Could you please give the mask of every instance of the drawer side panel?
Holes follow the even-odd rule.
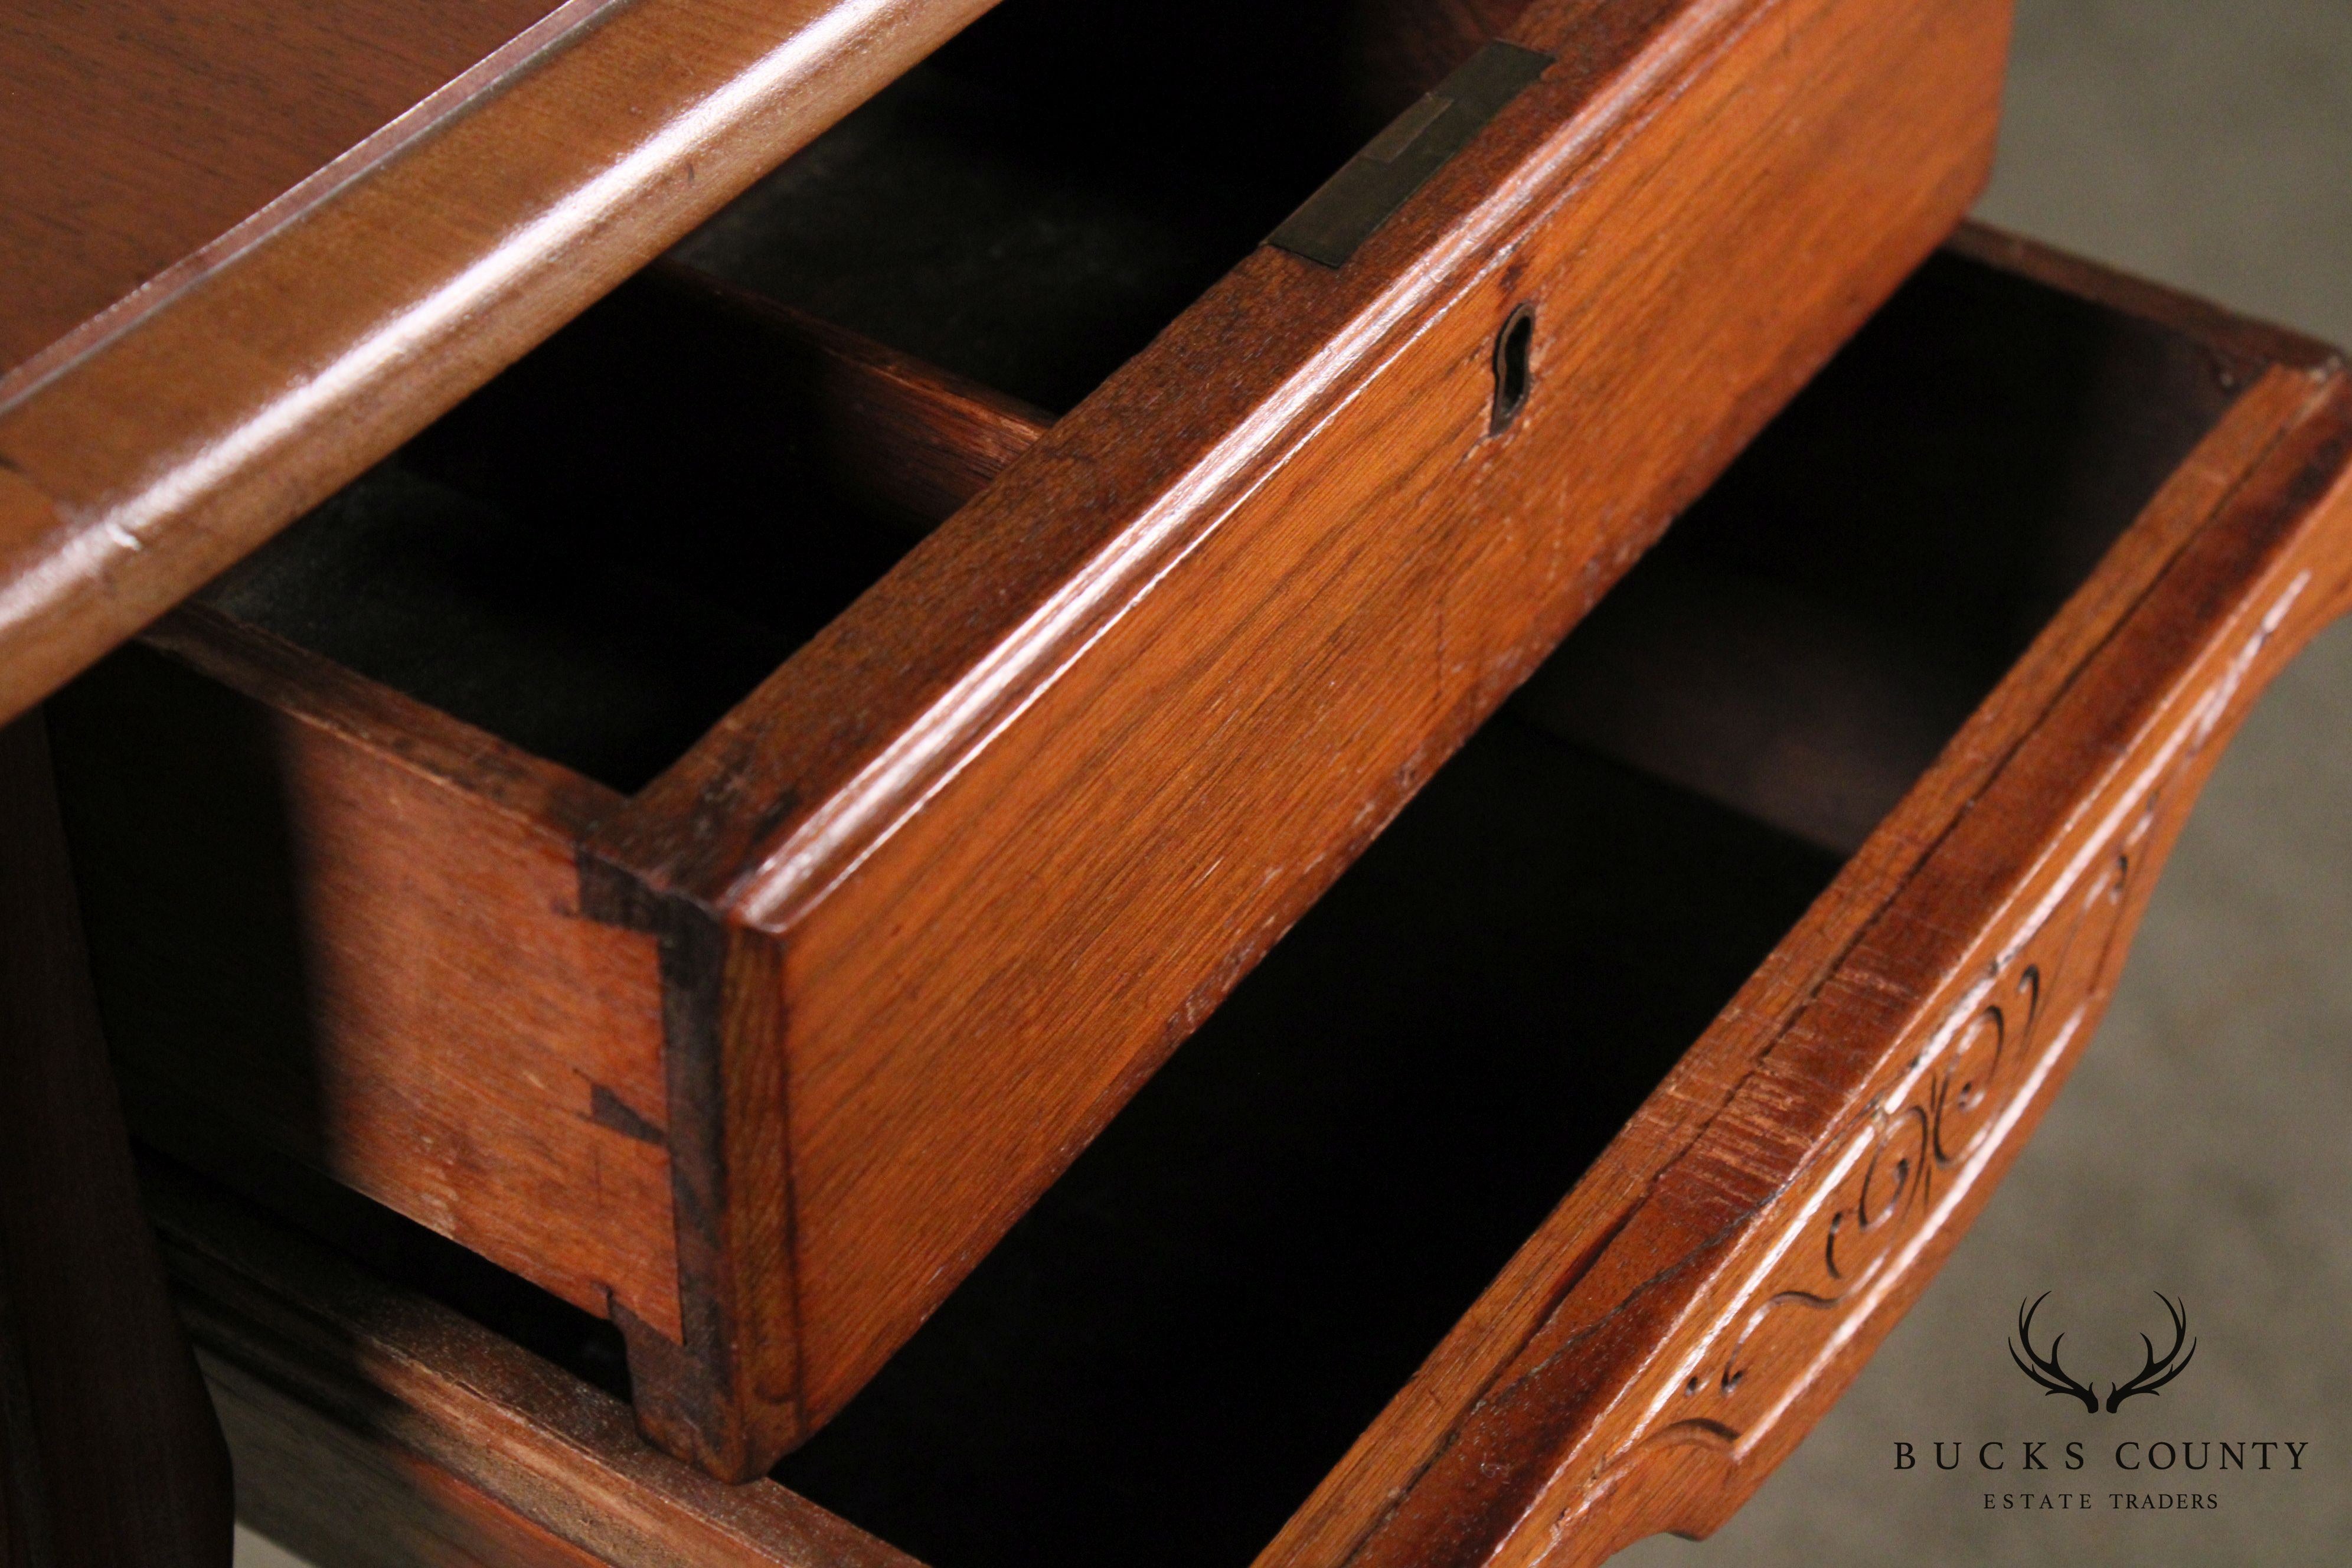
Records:
[[[291,1156],[602,1316],[618,1302],[675,1336],[679,1324],[656,957],[651,939],[579,918],[573,856],[562,835],[332,726],[214,683],[148,647],[131,648],[54,700],[60,774],[107,1028],[142,1134],[247,1184],[269,1184],[268,1161]]]

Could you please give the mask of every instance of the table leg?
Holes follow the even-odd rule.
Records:
[[[228,1456],[210,1402],[171,1303],[154,1238],[140,1204],[129,1144],[96,1011],[41,718],[37,711],[0,730],[0,1568],[224,1568],[230,1562],[232,1504]]]

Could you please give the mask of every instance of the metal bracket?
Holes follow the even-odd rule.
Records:
[[[1491,41],[1383,129],[1271,235],[1268,243],[1329,268],[1339,268],[1375,230],[1553,61],[1553,57],[1501,41]]]

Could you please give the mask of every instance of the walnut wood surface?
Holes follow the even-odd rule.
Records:
[[[1530,5],[1509,37],[1559,60],[1336,271],[1261,247],[1042,438],[1024,410],[950,384],[924,407],[869,400],[831,447],[847,471],[886,471],[889,454],[947,455],[891,475],[902,508],[952,504],[1009,457],[1004,473],[810,639],[674,764],[625,801],[331,670],[298,697],[222,658],[196,616],[163,637],[267,708],[299,705],[300,723],[255,716],[287,777],[359,780],[439,807],[478,789],[482,822],[374,810],[360,787],[297,791],[320,806],[292,836],[297,882],[344,907],[320,922],[338,988],[304,1017],[301,1094],[325,1085],[323,1133],[278,1124],[268,1140],[619,1321],[631,1336],[640,1416],[662,1443],[730,1476],[753,1475],[838,1409],[1303,909],[1966,209],[1990,163],[2009,11],[2001,0],[1660,0],[1641,5]],[[554,439],[555,515],[726,602],[797,626],[822,596],[768,605],[753,523],[707,553],[647,521],[703,515],[699,490],[599,512],[598,487],[638,497],[622,454]],[[483,341],[608,281],[625,244],[524,276],[478,337],[419,336],[400,363],[438,390],[343,411],[349,439],[289,445],[285,460],[382,449],[401,427],[381,410],[447,400],[492,363]],[[449,890],[513,900],[481,949],[518,962],[509,994],[416,994],[503,984],[446,944],[429,971],[390,962],[386,933],[442,930]],[[1490,433],[1494,334],[1525,301],[1537,308],[1533,399],[1507,434]],[[604,148],[642,133],[572,125],[578,100],[528,76],[496,101],[505,124]],[[647,0],[561,57],[573,84],[635,68],[664,4]],[[662,442],[708,440],[662,409],[646,385],[579,377],[588,395],[635,395]],[[865,77],[833,72],[767,146],[845,105]],[[703,209],[703,195],[647,185],[632,235]],[[731,191],[752,173],[754,138],[736,133],[707,179]],[[128,400],[163,369],[152,360],[93,362]],[[579,880],[568,897],[541,880],[563,836],[579,844]],[[582,1002],[522,983],[577,953]],[[582,1060],[580,1007],[633,1022]],[[681,483],[716,486],[762,449],[749,440]],[[519,818],[505,792],[580,803],[574,816]],[[273,493],[299,504],[350,470],[320,466]],[[863,549],[836,529],[811,547],[826,574]],[[344,202],[302,226],[323,235],[384,210]],[[657,1091],[635,1045],[653,1016],[663,1032]],[[489,134],[488,109],[454,122],[432,149]],[[675,1290],[655,1287],[662,1225],[674,1224]],[[692,405],[722,436],[757,425],[740,413]],[[666,1152],[669,1218],[643,1184]],[[261,252],[219,284],[260,286]],[[490,1168],[534,1173],[512,1184],[458,1179]],[[325,885],[305,867],[379,868]],[[751,72],[748,42],[709,46]]]
[[[0,386],[0,720],[22,710],[386,453],[981,12],[988,0],[892,0],[886,4],[575,0],[568,5],[290,7],[250,3],[121,27],[104,10],[46,4],[7,24],[10,73],[8,195],[28,184],[0,252],[11,282],[0,363],[15,364],[151,275],[168,281],[133,295],[60,354]],[[349,146],[446,80],[449,87],[335,163]],[[154,113],[188,121],[184,136],[159,131]]]
[[[165,1294],[165,1282],[134,1183],[130,1149],[92,999],[41,718],[37,712],[0,730],[0,1563],[9,1568],[226,1568],[230,1557],[229,1470],[220,1430]]]

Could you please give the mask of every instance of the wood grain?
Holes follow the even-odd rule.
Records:
[[[1626,578],[1513,701],[1542,726],[1848,857],[1877,828],[2036,633],[2269,362],[2218,353],[2215,343],[1976,262],[1959,243],[1926,266]]]
[[[221,1410],[237,1465],[239,1516],[255,1528],[318,1563],[403,1568],[420,1562],[493,1568],[916,1568],[911,1560],[771,1482],[731,1488],[647,1448],[635,1434],[627,1407],[436,1302],[346,1262],[164,1162],[150,1161],[142,1172],[182,1310]]]
[[[1720,1204],[1737,1178],[1701,1167],[1755,1126],[1757,1110],[1834,1050],[1851,1059],[1853,1042],[1891,1032],[1895,1047],[1842,1108],[1843,1123],[1797,1132],[1780,1116],[1780,1150],[1819,1135],[1792,1181],[1769,1198],[1750,1186],[1758,1235],[1732,1250],[1707,1310],[1663,1349],[1631,1410],[1637,1431],[1588,1477],[1551,1528],[1593,1552],[1614,1538],[1665,1527],[1701,1533],[1724,1521],[1829,1403],[1919,1291],[1989,1195],[2097,1026],[2158,873],[2201,784],[2260,688],[2344,603],[2352,404],[2338,386],[2315,424],[2296,434],[2188,552],[2037,733],[1831,977],[1660,1190],[1660,1208],[1690,1199],[1703,1183]],[[1929,922],[1972,900],[2000,907],[1998,918],[1967,948]],[[2168,682],[2127,687],[2179,647],[2177,627],[2201,617],[2202,643]],[[2114,766],[2099,791],[2075,795],[2062,816],[2049,809],[2088,764]],[[2047,836],[2027,854],[1985,852],[2024,823]],[[1658,1247],[1655,1212],[1638,1215],[1622,1237],[1628,1247]],[[1898,989],[1932,973],[1941,988]]]
[[[2274,369],[2252,386],[1887,822],[1265,1554],[1260,1563],[1598,1563],[1626,1542],[1664,1528],[1703,1534],[1729,1515],[1834,1398],[1973,1217],[2095,1027],[2156,870],[2215,753],[2263,683],[2325,620],[2346,606],[2352,429],[2340,365]],[[2157,307],[2183,326],[2200,314],[2135,287],[2101,289],[2124,309]],[[1977,254],[2016,253],[2011,241],[1977,235]],[[2035,271],[2097,277],[2031,255]],[[1820,1298],[1816,1310],[1787,1310],[1789,1294]]]
[[[696,1198],[674,1213],[671,1142],[711,1155],[720,1119],[672,1112],[709,1099],[693,1054],[667,1051],[665,1031],[690,1025],[664,997],[706,927],[583,918],[578,847],[621,796],[217,607],[266,601],[283,572],[267,559],[163,624],[57,700],[101,974],[143,1136],[258,1192],[284,1192],[289,1159],[335,1177],[629,1329],[648,1412],[698,1401],[658,1397],[662,1367],[734,1359],[709,1293],[681,1291],[680,1246],[705,1276],[781,1255],[781,1245],[747,1241],[738,1260],[705,1226],[778,1224],[783,1205]],[[745,511],[751,531],[772,536],[778,506],[800,505],[803,559],[824,530],[870,535],[894,552],[982,485],[1037,434],[1039,415],[873,343],[673,268],[657,268],[562,334],[549,353],[422,444],[425,456],[463,481],[543,513],[550,537],[576,553],[607,510],[634,529],[653,506]],[[761,454],[695,492],[667,479],[646,491],[649,447],[670,458],[715,435],[732,451]],[[772,1337],[788,1370],[761,1375],[791,1399],[789,1319]],[[782,1183],[740,1160],[734,1169],[757,1192]],[[724,1448],[673,1426],[680,1450]],[[692,362],[695,386],[672,390],[678,357]]]
[[[1711,1048],[1688,1055],[1420,1373],[1291,1525],[1273,1560],[1345,1561],[1360,1532],[1450,1438],[1449,1415],[1423,1419],[1421,1410],[1459,1414],[1475,1405],[1507,1360],[1591,1267],[1598,1246],[1616,1235],[1660,1171],[1695,1140],[1766,1044],[1821,984],[1826,968],[1900,889],[1940,831],[1983,790],[2019,734],[2053,702],[2116,625],[2312,404],[2313,387],[2291,375],[2258,377],[2072,599],[2068,614],[2049,626],[1884,826],[1866,841],[1806,923],[1804,942],[1791,942],[1762,966],[1706,1037]],[[2185,325],[2211,319],[2206,308],[1987,230],[1960,235],[1959,248],[2040,268],[2061,266],[2095,302]],[[1826,1404],[1805,1405],[1799,1429]]]
[[[37,713],[0,730],[0,1561],[12,1568],[226,1568],[230,1557],[230,1477],[220,1430],[166,1297],[164,1280],[133,1177],[131,1153],[92,997],[42,721]]]
[[[465,93],[461,106],[341,183],[327,182],[297,223],[276,224],[183,281],[163,300],[0,405],[0,719],[19,712],[387,453],[981,12],[988,0],[892,0],[881,5],[645,0],[558,13],[565,26]],[[379,52],[374,40],[355,51],[341,44],[297,76],[340,81]],[[336,140],[326,109],[288,107],[305,153]],[[189,92],[236,105],[250,79],[206,79],[195,63]],[[234,25],[267,23],[257,5],[227,14],[228,36],[196,64],[236,45]],[[222,158],[243,156],[234,133],[248,110],[221,109]],[[71,126],[87,118],[43,100],[26,107]],[[400,12],[425,33],[446,7]]]
[[[0,321],[0,406],[14,401],[26,387],[236,248],[238,229],[291,221],[330,184],[457,109],[527,52],[596,7],[535,0],[405,5],[370,0],[328,8],[257,3],[153,13],[134,27],[106,9],[35,0],[0,21],[0,76],[11,88],[0,103],[0,141],[11,153],[0,174],[0,272],[12,285]]]
[[[1900,803],[1257,1560],[1261,1567],[1594,1563],[1659,1528],[1703,1533],[1727,1517],[1826,1408],[1980,1207],[2094,1030],[2155,877],[2201,782],[2263,686],[2323,623],[2352,606],[2352,384],[2333,355],[1988,232],[1969,232],[1955,248],[2035,280],[2063,279],[2108,329],[2137,318],[2175,334],[2222,396],[2197,417],[2209,426]],[[240,1453],[261,1456],[253,1498],[290,1538],[326,1551],[365,1528],[479,1563],[668,1562],[648,1542],[688,1542],[717,1561],[887,1563],[888,1552],[768,1481],[728,1489],[628,1442],[618,1405],[419,1298],[321,1260],[182,1178],[152,1198]],[[2168,399],[2203,408],[2209,387],[2158,378],[2141,386],[2151,426],[2175,426]],[[329,1474],[375,1501],[337,1516],[301,1504],[302,1488]],[[647,907],[643,922],[681,950],[712,939],[677,905]],[[704,1058],[737,1084],[752,1064]],[[713,1540],[718,1498],[740,1510]],[[706,972],[699,1005],[726,1005]]]
[[[335,874],[331,941],[330,1028],[268,1139],[586,1305],[606,1288],[632,1344],[641,1418],[662,1443],[731,1478],[753,1476],[838,1409],[1248,967],[1966,209],[1989,166],[2009,11],[2002,0],[1660,0],[1641,5],[1531,5],[1511,37],[1559,60],[1336,271],[1261,247],[1042,437],[1034,412],[837,342],[832,467],[907,514],[964,505],[647,786],[619,801],[443,719],[419,720],[341,670],[298,700],[313,715],[380,710],[415,739],[268,716],[289,698],[240,667],[268,755],[299,756],[302,853]],[[251,541],[245,476],[271,473],[276,506],[301,504],[399,434],[394,413],[451,398],[488,368],[501,325],[575,306],[639,240],[750,175],[754,138],[735,135],[682,193],[650,171],[597,246],[519,259],[487,333],[458,339],[443,295],[400,352],[402,395],[341,409],[336,441],[289,413],[283,447],[221,477],[220,539]],[[646,130],[576,123],[585,100],[631,91],[698,128],[697,85],[645,74],[666,0],[646,0],[302,226],[320,246],[355,244],[498,126],[540,167],[642,146]],[[559,525],[586,519],[603,488],[633,499],[574,537],[786,625],[776,557],[679,548],[644,521],[728,489],[726,451],[656,496],[558,384],[535,442]],[[511,986],[442,946],[431,973],[479,996],[420,995],[374,933],[443,931],[447,900],[492,873],[513,900],[478,941],[520,977]],[[470,1098],[437,1066],[451,1047],[579,1006],[612,1008],[630,1048],[595,1053],[566,1022]],[[60,380],[152,425],[164,341],[152,334]],[[1536,308],[1533,399],[1507,433],[1490,430],[1495,336],[1515,307]],[[815,58],[730,13],[706,47],[777,94]],[[568,822],[465,810],[477,775],[583,804]],[[665,1301],[645,1163],[666,1152],[677,1285]],[[823,73],[766,146],[845,106],[866,77]],[[572,376],[585,396],[635,397],[663,441],[701,439],[625,376]],[[755,464],[767,425],[673,393]],[[342,317],[353,344],[415,324],[365,305],[363,267]],[[552,965],[577,961],[584,1004],[518,1005]],[[391,785],[435,806],[428,842],[368,804]],[[43,423],[43,458],[96,475],[105,454]],[[773,315],[720,300],[745,342],[782,342]],[[257,251],[207,289],[261,288],[275,251]],[[576,888],[546,883],[551,837],[578,847]],[[577,1095],[601,1085],[626,1112],[579,1120]],[[0,419],[0,457],[34,424],[31,405]],[[658,1020],[659,1093],[644,1075],[646,1020]],[[185,655],[212,635],[184,618],[163,639]],[[465,1174],[513,1160],[531,1179],[502,1185]],[[566,925],[575,911],[614,928],[602,945]],[[305,1141],[299,1121],[326,1105],[343,1120]],[[149,551],[199,550],[195,522]],[[499,207],[500,233],[554,244]],[[264,336],[255,365],[296,345]]]
[[[656,956],[649,941],[578,918],[572,837],[610,797],[415,703],[310,660],[278,639],[193,605],[148,648],[131,649],[58,701],[61,760],[101,989],[142,1134],[192,1153],[245,1143],[307,1162],[599,1313],[623,1308],[676,1336],[680,1320],[670,1201]]]
[[[1492,129],[1558,127],[1496,190],[1528,193],[1524,208],[1412,235],[1439,251],[1405,261],[1406,235],[1386,229],[1337,277],[1262,250],[603,829],[599,838],[752,924],[783,931],[805,1396],[814,1419],[838,1406],[1348,861],[1958,216],[1981,173],[2006,13],[2000,6],[1839,6],[1676,16],[1635,56],[1643,83],[1542,81]],[[1514,304],[1532,298],[1538,315],[1535,398],[1507,437],[1487,438],[1492,340]]]

